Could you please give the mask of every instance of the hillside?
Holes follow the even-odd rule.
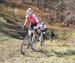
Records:
[[[19,40],[10,38],[8,38],[4,41],[0,42],[0,63],[74,63],[75,61],[75,45],[71,43],[70,44],[68,43],[67,45],[67,42],[64,46],[64,43],[60,43],[59,41],[59,43],[55,41],[53,41],[54,43],[51,42],[51,43],[48,41],[46,41],[45,45],[41,48],[42,50],[38,52],[35,52],[29,49],[28,55],[26,56],[21,54],[20,52],[21,42],[23,41]]]
[[[23,18],[25,17],[23,17],[25,12],[25,11],[28,7],[32,7],[35,13],[37,13],[37,14],[42,20],[47,22],[51,24],[57,24],[55,23],[63,24],[63,26],[65,26],[69,27],[67,26],[71,27],[75,27],[74,25],[75,23],[75,18],[74,20],[75,14],[75,9],[74,5],[75,1],[73,0],[18,0],[20,1],[14,0],[1,0],[3,3],[9,5],[7,6],[11,6],[11,7],[16,9],[15,12],[17,11],[16,6],[18,9],[18,7],[23,9],[21,9],[23,12],[20,11],[18,14],[18,16],[20,12],[20,16],[18,17]],[[10,11],[9,9],[8,13]],[[12,13],[12,8],[11,11]]]
[[[70,1],[65,0],[61,1],[61,0],[59,2],[53,1],[51,1],[49,0],[51,2],[52,2],[52,3],[53,4],[46,2],[49,4],[50,4],[50,6],[53,6],[52,7],[48,9],[48,8],[45,9],[50,11],[49,12],[45,12],[42,10],[43,6],[41,5],[43,5],[41,1],[40,2],[40,6],[42,6],[40,10],[40,8],[36,6],[36,2],[34,6],[33,3],[34,5],[34,0],[32,5],[32,1],[28,0],[29,1],[25,1],[25,2],[24,4],[24,0],[23,1],[19,0],[20,1],[15,0],[17,1],[13,0],[3,0],[3,3],[5,4],[0,4],[2,10],[0,10],[1,12],[5,12],[6,14],[14,16],[14,18],[20,19],[19,18],[24,20],[25,18],[25,13],[26,15],[25,10],[30,7],[31,7],[36,15],[39,17],[40,21],[45,21],[45,22],[50,24],[48,25],[53,24],[58,24],[59,26],[59,23],[61,27],[75,27],[74,24],[75,23],[74,14],[75,14],[73,5],[75,4],[72,5],[73,1],[68,0]],[[26,2],[30,2],[31,4],[28,3],[28,5]],[[53,3],[53,2],[54,2],[54,5]]]
[[[65,2],[68,6],[70,2],[72,6],[72,2],[73,0],[47,0],[47,2],[49,1],[48,5],[49,4],[52,5],[52,7],[50,7],[50,9],[47,8],[46,10],[51,10],[48,12],[46,12],[42,9],[44,9],[41,5],[40,9],[36,4],[36,0],[35,1],[35,5],[33,1],[35,0],[0,0],[0,63],[75,63],[75,33],[74,16],[75,18],[73,11],[74,13],[75,12],[73,9],[71,10],[72,12],[69,16],[64,14],[66,14],[68,11],[68,10],[59,13],[59,18],[61,14],[63,14],[67,17],[65,17],[64,21],[60,22],[60,18],[56,19],[57,16],[55,15],[56,13],[56,9],[54,12],[53,8],[57,1],[61,2],[64,1],[65,1]],[[27,30],[23,30],[22,28],[25,18],[26,13],[24,12],[30,7],[31,7],[36,15],[37,15],[40,21],[44,21],[46,24],[48,29],[46,33],[46,38],[45,42],[43,46],[40,46],[39,43],[41,42],[37,42],[37,43],[39,46],[36,47],[40,50],[34,51],[30,49],[28,49],[28,54],[26,55],[22,55],[21,52],[21,47],[24,36],[27,35]],[[48,37],[49,37],[49,33],[51,32],[52,29],[55,35],[55,37],[52,42]],[[72,21],[73,19],[72,23],[71,21],[72,20],[70,20],[73,15]],[[39,0],[44,2],[45,0]],[[52,4],[50,4],[51,1],[53,1]],[[26,2],[30,2],[31,3],[26,3]],[[69,19],[70,21],[68,21]]]

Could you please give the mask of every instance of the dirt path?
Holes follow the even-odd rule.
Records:
[[[20,53],[20,49],[22,41],[23,40],[11,39],[6,41],[0,42],[0,63],[44,63],[47,59],[46,55],[43,54],[38,52],[33,52],[35,51],[30,50],[31,52],[27,55],[29,56],[24,56]],[[45,59],[45,60],[44,61],[44,59]]]
[[[75,51],[75,47],[72,47],[68,46],[70,47],[65,46],[61,46],[64,44],[60,43],[57,42],[56,44],[56,42],[52,43],[51,42],[49,46],[49,44],[45,44],[45,46],[41,49],[44,49],[44,51],[40,52],[35,52],[31,50],[30,51],[27,56],[23,55],[20,53],[20,49],[22,42],[22,40],[15,39],[11,38],[6,39],[8,40],[2,41],[0,43],[0,63],[74,63],[75,61],[75,55],[68,52],[67,50],[70,49],[74,51]],[[67,55],[64,54],[68,53],[67,54]],[[50,50],[49,52],[47,51]],[[59,46],[60,44],[60,48]],[[57,51],[59,52],[56,52]]]

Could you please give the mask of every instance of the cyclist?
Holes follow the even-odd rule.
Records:
[[[27,13],[25,22],[23,26],[23,28],[29,26],[28,32],[28,35],[32,35],[30,34],[34,33],[34,29],[38,28],[39,24],[39,22],[38,18],[33,12],[32,8],[28,8],[26,12]],[[29,24],[30,24],[31,25],[29,25]]]
[[[46,32],[47,28],[46,24],[44,23],[46,22],[41,22],[40,27],[41,33],[43,34],[43,38],[42,42],[44,42]],[[41,38],[41,37],[40,36],[40,38]]]
[[[45,22],[41,22],[40,27],[40,28],[43,33],[44,35],[47,29],[47,27],[45,23]]]
[[[34,38],[35,36],[36,38],[35,33],[39,31],[37,31],[39,27],[39,23],[40,25],[38,18],[33,12],[32,8],[28,8],[26,12],[27,13],[25,22],[23,26],[23,30],[24,28],[28,28],[28,35],[31,39],[32,43],[29,43],[27,48],[30,48],[30,45],[33,50],[34,50],[33,46]],[[32,44],[32,45],[31,46],[31,44]]]

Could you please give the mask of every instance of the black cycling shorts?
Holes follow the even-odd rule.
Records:
[[[31,29],[34,29],[34,26],[37,26],[37,23],[33,24],[31,22],[31,27],[30,25]]]

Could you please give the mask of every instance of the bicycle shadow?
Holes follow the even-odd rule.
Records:
[[[68,50],[64,52],[58,52],[54,50],[50,50],[58,57],[62,57],[71,56],[75,55],[75,50]]]
[[[31,52],[35,52],[42,53],[44,55],[46,56],[44,57],[49,57],[53,56],[60,57],[72,56],[75,55],[75,51],[73,50],[68,50],[64,52],[58,52],[52,49],[50,53],[49,51],[44,49],[43,51],[43,49],[37,50],[36,49]],[[24,56],[30,57],[32,57],[34,56],[28,54]],[[35,55],[34,57],[36,57]],[[40,57],[40,56],[39,55],[39,57]],[[37,58],[38,58],[38,57],[37,56]]]
[[[27,57],[35,57],[37,56],[32,56],[33,53],[34,52],[43,54],[43,56],[48,57],[54,56],[46,50],[40,49],[38,50],[34,49],[31,51],[29,52],[32,53],[32,54],[21,54],[24,55]],[[41,56],[39,54],[37,58]]]
[[[39,50],[35,50],[35,52],[41,53],[45,55],[46,57],[50,57],[53,56],[50,52],[46,50],[41,49]]]

